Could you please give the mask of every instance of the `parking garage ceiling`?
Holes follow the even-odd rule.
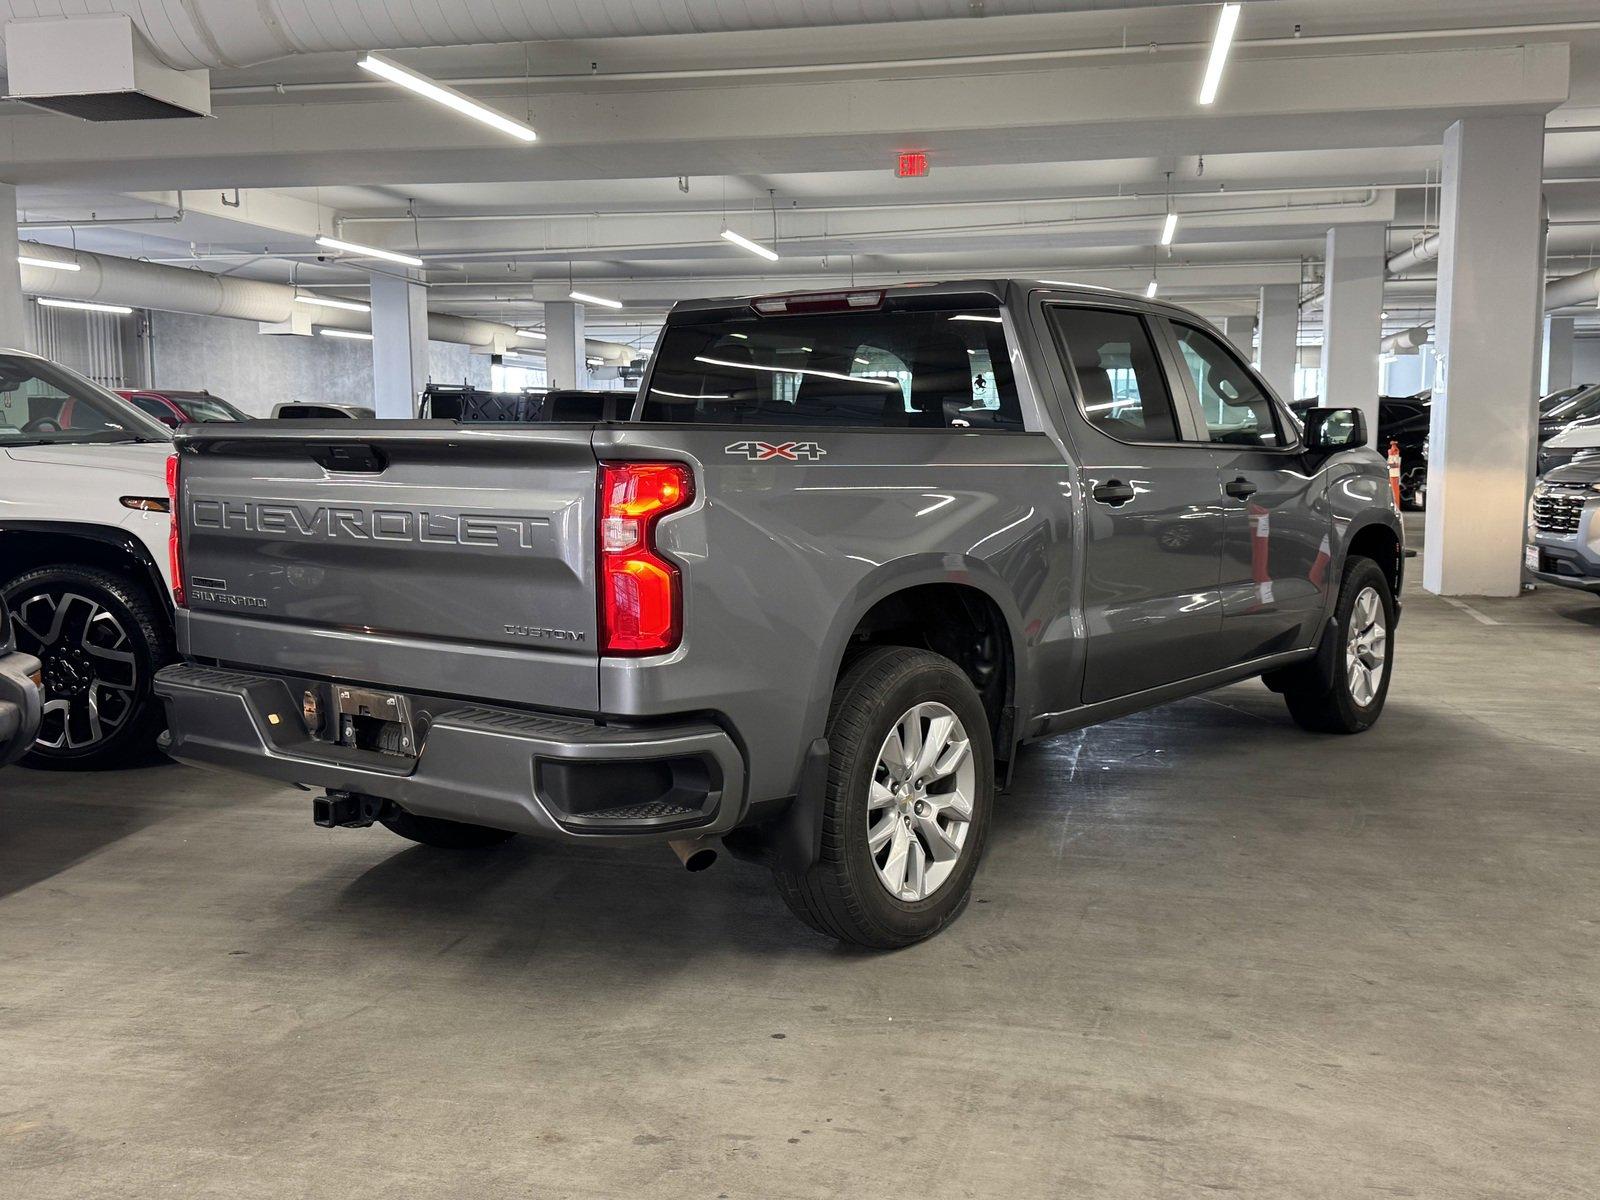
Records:
[[[1094,2],[755,5],[742,27],[720,5],[683,3],[639,19],[632,4],[457,5],[479,15],[447,36],[389,4],[295,5],[293,46],[256,27],[284,3],[124,5],[170,68],[208,69],[213,118],[141,123],[135,140],[120,123],[94,124],[8,102],[0,122],[30,239],[262,279],[362,289],[365,273],[319,253],[313,238],[329,233],[422,256],[435,310],[508,322],[538,321],[543,303],[588,280],[628,303],[614,328],[644,330],[680,297],[991,271],[1046,274],[1139,289],[1154,271],[1170,294],[1218,315],[1252,310],[1262,283],[1317,284],[1327,228],[1344,222],[1382,221],[1398,253],[1437,222],[1440,137],[1461,111],[1547,111],[1546,170],[1552,276],[1594,267],[1600,234],[1600,16],[1588,0],[1508,6],[1465,0],[1402,7],[1372,1],[1254,0],[1246,5],[1225,88],[1213,107],[1194,102],[1217,6]],[[359,50],[377,50],[537,128],[538,142],[517,145],[399,91],[356,67]],[[1389,285],[1394,328],[1432,318],[1432,271],[1425,266]],[[769,263],[720,238],[724,228],[763,240],[781,255]],[[926,152],[926,176],[897,178],[898,153]],[[49,14],[63,5],[0,3],[0,18]],[[1172,247],[1157,246],[1166,212],[1181,215]]]

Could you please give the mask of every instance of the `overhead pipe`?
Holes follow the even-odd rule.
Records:
[[[1379,352],[1386,354],[1404,354],[1413,353],[1429,341],[1432,334],[1432,325],[1419,325],[1390,335],[1382,339]]]
[[[1436,260],[1441,252],[1442,234],[1436,232],[1419,240],[1406,250],[1398,253],[1387,260],[1385,266],[1385,279],[1402,275],[1427,262]],[[1301,309],[1313,307],[1321,301],[1325,293],[1325,288],[1319,285],[1311,290],[1300,302]]]
[[[1594,305],[1600,302],[1600,267],[1558,279],[1545,284],[1544,307],[1546,311],[1581,305]]]
[[[297,303],[294,286],[56,247],[44,243],[23,242],[24,251],[29,257],[78,265],[76,272],[24,265],[20,266],[22,293],[282,325],[304,307]],[[482,348],[516,344],[518,330],[510,325],[429,311],[428,330],[430,339]],[[370,332],[370,314],[330,308],[316,311],[315,325]],[[632,362],[634,349],[620,343],[588,338],[585,354],[602,358],[608,366]],[[521,353],[538,355],[540,348],[527,347]]]

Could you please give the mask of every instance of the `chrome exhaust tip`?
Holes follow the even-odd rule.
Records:
[[[705,838],[695,839],[673,839],[668,841],[668,845],[689,872],[700,872],[712,866],[718,857],[718,852],[713,839]]]

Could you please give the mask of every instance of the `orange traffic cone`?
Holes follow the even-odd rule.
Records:
[[[1401,499],[1401,455],[1397,440],[1391,440],[1387,456],[1388,472],[1391,485],[1393,505],[1396,511],[1400,511],[1402,506]]]

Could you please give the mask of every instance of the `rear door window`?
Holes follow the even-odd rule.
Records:
[[[999,310],[958,307],[932,310],[849,311],[774,317],[750,315],[666,326],[659,343],[642,414],[645,421],[733,424],[989,430],[1022,430],[1024,424]]]
[[[1053,304],[1046,309],[1076,375],[1083,418],[1101,432],[1123,442],[1176,442],[1179,438],[1173,403],[1149,327],[1140,315],[1128,312]]]

